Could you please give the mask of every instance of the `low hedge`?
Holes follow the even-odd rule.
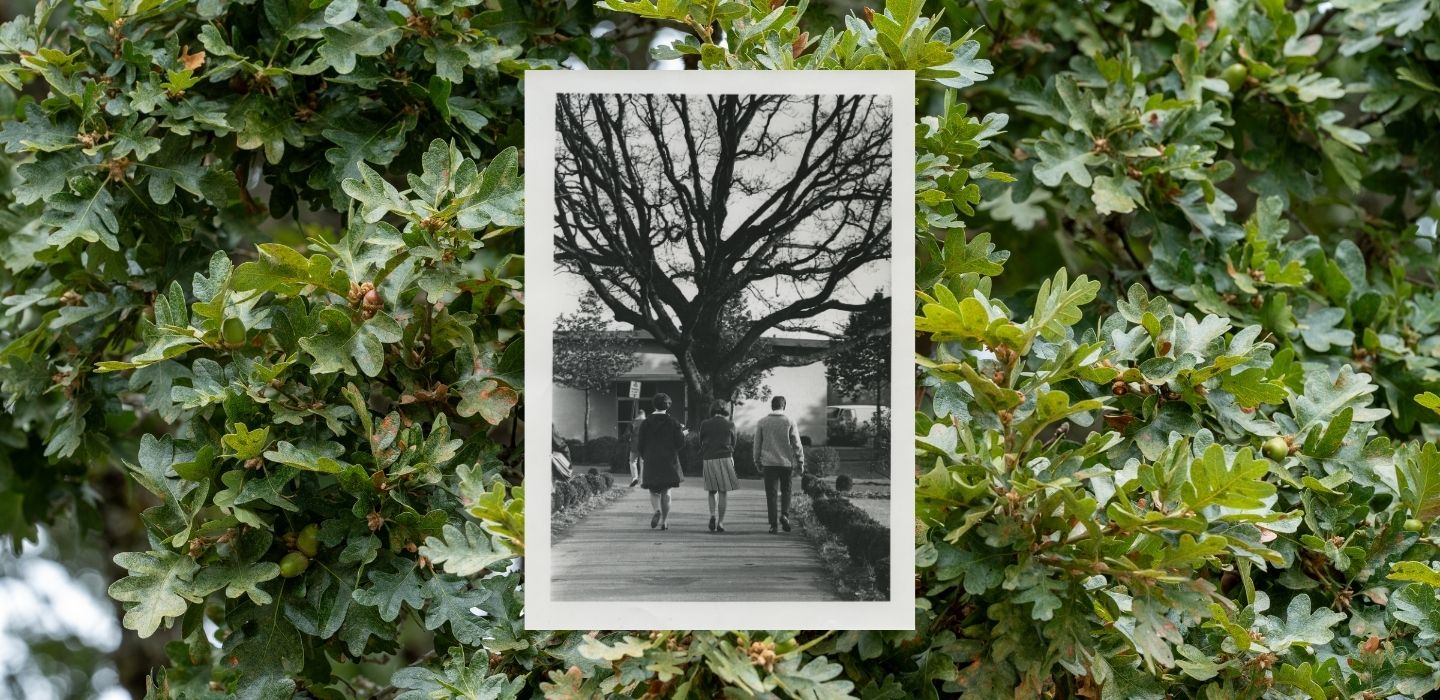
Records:
[[[552,493],[552,513],[557,513],[580,504],[590,497],[607,492],[613,487],[613,479],[607,474],[597,472],[577,475],[567,480],[557,480],[553,482]]]
[[[583,462],[587,464],[608,465],[612,472],[623,472],[628,470],[629,447],[627,442],[611,436],[603,436],[592,439],[583,446]]]
[[[801,479],[801,489],[811,500],[811,505],[817,521],[844,543],[848,552],[858,561],[868,564],[875,573],[874,585],[888,597],[890,544],[888,526],[878,522],[865,511],[852,503],[825,480],[815,475],[807,473]]]

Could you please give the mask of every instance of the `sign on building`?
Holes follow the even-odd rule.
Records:
[[[628,398],[637,399],[641,397],[641,381],[629,381]]]

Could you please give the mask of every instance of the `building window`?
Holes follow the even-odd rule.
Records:
[[[635,420],[641,411],[647,414],[652,410],[654,396],[659,393],[666,393],[672,400],[672,405],[668,413],[684,423],[686,414],[686,386],[683,381],[639,381],[639,398],[632,397],[631,381],[616,381],[614,384],[617,403],[617,435],[627,439],[633,432]]]

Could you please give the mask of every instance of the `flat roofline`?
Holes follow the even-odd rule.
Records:
[[[828,339],[787,337],[783,336],[762,336],[763,340],[782,346],[808,348],[828,348],[832,341]],[[629,339],[650,342],[657,342],[648,332],[635,330],[607,330],[602,332],[617,339]],[[555,331],[555,337],[563,337],[569,333],[563,331]]]

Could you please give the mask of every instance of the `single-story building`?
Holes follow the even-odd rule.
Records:
[[[659,393],[667,393],[675,401],[670,414],[682,417],[686,415],[691,397],[673,355],[646,333],[638,331],[615,331],[616,336],[627,338],[637,344],[637,363],[631,370],[619,376],[608,393],[590,392],[589,437],[617,437],[629,435],[632,422],[641,410],[650,413],[652,398]],[[830,393],[824,362],[818,361],[801,367],[781,367],[771,370],[764,382],[771,395],[786,396],[786,412],[796,423],[802,437],[815,445],[826,445],[826,419]],[[555,430],[565,439],[581,439],[585,432],[585,392],[556,384],[554,393],[553,418]],[[752,433],[758,420],[770,412],[769,400],[739,400],[732,405],[732,419],[741,435]],[[777,338],[767,340],[783,347],[823,348],[829,344],[829,339]],[[556,343],[565,342],[557,336]]]

